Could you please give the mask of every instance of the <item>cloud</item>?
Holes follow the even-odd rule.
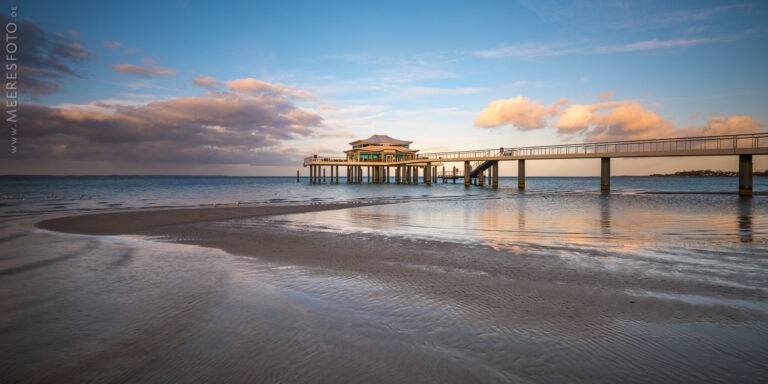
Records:
[[[503,58],[507,57],[534,58],[561,55],[573,51],[567,45],[563,44],[525,43],[527,44],[511,45],[503,46],[496,49],[474,51],[470,53],[480,57],[491,58]]]
[[[304,90],[295,90],[293,86],[289,86],[281,83],[270,83],[260,80],[252,78],[244,78],[223,82],[229,89],[235,92],[252,95],[262,95],[277,94],[289,96],[294,99],[319,100],[319,98],[313,94]]]
[[[705,38],[678,38],[680,39],[662,40],[656,39],[618,45],[612,45],[596,47],[592,50],[592,53],[597,54],[602,54],[654,50],[696,46],[718,41],[722,41],[721,39]]]
[[[737,133],[752,133],[757,132],[766,125],[756,120],[749,116],[734,116],[726,117],[720,116],[708,120],[705,126],[685,128],[680,130],[688,136],[727,135]]]
[[[298,99],[315,100],[319,100],[317,96],[309,92],[302,90],[297,90],[291,93],[291,94],[294,98]]]
[[[121,42],[115,41],[103,40],[102,43],[105,47],[110,48],[117,48],[123,45],[122,44]]]
[[[621,44],[603,45],[588,44],[582,43],[544,42],[513,45],[506,45],[496,49],[470,51],[471,55],[487,58],[513,58],[532,59],[555,56],[568,55],[597,55],[630,52],[634,52],[658,50],[665,50],[734,41],[750,37],[764,32],[763,29],[756,28],[733,34],[716,36],[705,38],[696,38],[684,37],[664,40],[654,39]]]
[[[84,78],[85,71],[81,68],[85,62],[93,58],[92,54],[72,38],[60,33],[47,33],[30,19],[25,19],[20,24],[17,35],[19,48],[16,54],[19,65],[18,89],[20,93],[31,95],[46,95],[58,92],[68,78]],[[0,25],[7,25],[10,21],[4,13],[0,13]],[[71,29],[70,36],[80,35],[78,33],[73,34]]]
[[[285,153],[284,141],[305,137],[311,137],[322,124],[322,116],[298,108],[285,94],[252,96],[232,93],[209,93],[203,96],[179,98],[142,104],[107,101],[98,105],[52,107],[36,104],[25,104],[21,107],[25,112],[20,123],[24,125],[26,141],[15,156],[30,159],[51,159],[93,160],[118,162],[154,162],[204,164],[241,164],[270,165],[295,163],[301,153]]]
[[[613,91],[609,91],[607,92],[601,93],[601,94],[597,96],[596,100],[599,101],[603,101],[612,100],[615,94],[615,92]]]
[[[668,121],[654,111],[646,110],[635,101],[617,101],[586,105],[573,105],[563,111],[554,125],[561,134],[573,134],[578,133],[586,135],[587,139],[591,141],[600,141],[661,138],[675,136],[675,127]]]
[[[481,127],[493,127],[503,125],[512,125],[521,130],[555,128],[560,135],[577,136],[588,141],[606,141],[648,139],[748,133],[753,133],[764,127],[764,124],[748,116],[717,117],[709,119],[705,125],[680,128],[654,111],[646,109],[636,101],[632,100],[602,102],[593,104],[575,104],[563,109],[559,108],[567,103],[566,99],[559,101],[548,107],[541,102],[532,102],[527,98],[520,96],[511,99],[494,101],[482,110],[474,125]]]
[[[145,67],[132,64],[122,63],[120,64],[116,64],[110,67],[113,71],[128,75],[139,76],[147,78],[154,76],[174,76],[178,74],[174,69],[157,66]]]
[[[528,97],[518,96],[517,97],[504,100],[493,101],[481,111],[480,115],[474,120],[474,125],[480,127],[495,127],[509,124],[523,130],[537,129],[547,127],[547,117],[552,117],[557,115],[561,106],[567,104],[568,100],[560,100],[548,107],[544,106],[541,101],[530,101]]]
[[[74,29],[69,29],[68,31],[71,37],[77,40],[81,39],[82,37],[82,36],[79,31],[78,31]]]
[[[331,132],[327,133],[319,133],[314,136],[314,137],[319,138],[342,138],[349,139],[357,137],[355,133],[349,132]]]
[[[193,84],[199,86],[210,89],[215,89],[218,82],[215,78],[208,76],[201,76],[194,79],[193,80]]]
[[[291,88],[283,84],[279,83],[272,84],[264,81],[252,78],[245,78],[224,82],[224,84],[234,91],[251,94],[265,94],[269,93],[276,94],[280,94],[290,92]]]

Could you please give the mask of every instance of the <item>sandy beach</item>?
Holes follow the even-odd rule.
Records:
[[[345,234],[263,227],[256,231],[238,224],[270,215],[359,207],[355,204],[344,204],[144,210],[59,217],[38,222],[35,218],[4,220],[2,242],[9,251],[2,261],[3,307],[0,327],[4,361],[0,374],[11,382],[170,381],[453,382],[557,381],[590,382],[702,382],[759,382],[766,377],[765,360],[768,313],[760,309],[732,304],[741,301],[768,303],[765,291],[692,280],[583,267],[556,256],[557,249],[499,250],[482,245],[367,234]],[[639,294],[647,291],[664,292],[673,298]],[[707,297],[709,301],[695,302],[678,297]]]

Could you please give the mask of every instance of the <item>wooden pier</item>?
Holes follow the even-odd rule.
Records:
[[[525,188],[525,160],[556,159],[574,159],[601,158],[601,190],[610,191],[610,158],[705,156],[739,156],[739,195],[752,195],[752,178],[753,156],[768,154],[768,133],[748,134],[606,142],[461,151],[416,154],[406,160],[389,161],[377,159],[363,159],[337,155],[315,155],[305,158],[303,165],[310,168],[310,184],[325,183],[325,168],[330,168],[331,182],[338,184],[340,167],[346,168],[347,183],[360,183],[387,184],[392,178],[396,184],[418,184],[420,176],[423,183],[429,185],[441,179],[443,183],[463,178],[465,186],[476,185],[482,186],[487,184],[494,188],[498,187],[498,167],[500,161],[518,161],[518,188]],[[463,163],[463,169],[446,171],[438,172],[438,166],[455,162]]]

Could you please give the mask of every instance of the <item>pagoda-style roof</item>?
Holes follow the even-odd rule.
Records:
[[[345,151],[345,153],[362,151],[363,152],[376,152],[388,150],[392,150],[396,152],[405,153],[415,153],[420,150],[416,150],[405,148],[400,146],[380,145],[373,145],[363,148],[358,148],[352,149]]]
[[[359,140],[349,143],[351,145],[364,144],[362,143],[373,144],[388,144],[407,145],[412,143],[412,141],[405,141],[392,138],[386,135],[381,135],[375,134],[370,137],[366,139]]]

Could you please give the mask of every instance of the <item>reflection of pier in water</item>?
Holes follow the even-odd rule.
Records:
[[[753,242],[753,230],[752,201],[749,199],[740,198],[738,202],[739,206],[738,227],[740,241],[744,243],[749,243]]]
[[[406,160],[392,161],[382,161],[378,159],[364,159],[333,155],[315,155],[304,159],[304,166],[310,168],[310,184],[326,183],[326,166],[330,169],[330,183],[339,184],[340,167],[346,167],[346,183],[360,184],[367,178],[368,183],[379,184],[389,184],[393,175],[395,184],[418,184],[420,176],[423,183],[429,185],[438,181],[440,176],[444,181],[463,177],[465,186],[473,185],[498,187],[499,161],[518,161],[518,188],[525,189],[525,160],[600,158],[601,190],[610,191],[610,158],[707,156],[739,156],[739,195],[752,195],[752,181],[753,155],[768,155],[768,133],[751,134],[606,142],[511,148],[430,153],[414,154]],[[438,173],[438,164],[464,162],[463,173],[452,167],[453,171]]]

